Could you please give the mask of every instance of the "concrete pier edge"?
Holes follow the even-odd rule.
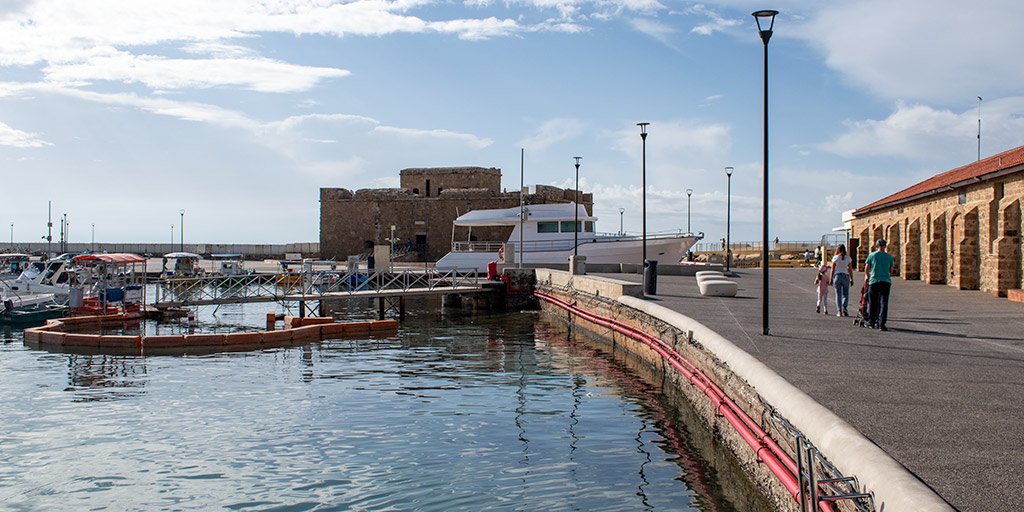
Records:
[[[874,494],[876,510],[895,511],[947,512],[956,510],[919,478],[853,427],[783,378],[760,361],[701,323],[683,314],[639,298],[624,295],[617,298],[621,304],[658,319],[683,331],[692,330],[697,341],[729,367],[732,372],[747,381],[762,397],[769,404],[798,429],[844,474],[857,477],[866,490]]]

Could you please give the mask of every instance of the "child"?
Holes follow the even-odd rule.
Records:
[[[817,298],[816,313],[821,313],[828,314],[827,307],[828,288],[830,283],[827,274],[830,266],[827,263],[820,266],[814,283],[817,285]]]

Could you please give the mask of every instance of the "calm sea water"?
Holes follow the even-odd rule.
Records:
[[[413,307],[398,336],[390,339],[330,341],[267,351],[196,356],[133,357],[52,353],[23,347],[20,331],[5,332],[0,350],[0,510],[426,510],[735,510],[723,497],[714,475],[687,444],[688,434],[672,421],[671,408],[637,375],[551,325],[537,313],[479,316],[438,312],[432,303]],[[266,306],[248,305],[200,309],[199,328],[222,330],[261,324]],[[343,307],[349,316],[368,315],[368,304]]]

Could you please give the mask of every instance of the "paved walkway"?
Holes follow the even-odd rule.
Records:
[[[853,326],[852,318],[835,318],[833,294],[832,316],[815,315],[814,269],[771,269],[770,336],[762,336],[760,269],[738,270],[739,295],[735,298],[701,298],[694,277],[659,276],[657,303],[697,319],[753,355],[854,426],[925,481],[953,505],[964,511],[1006,511],[1023,507],[1024,444],[1024,305],[977,291],[959,291],[950,287],[894,278],[887,333]],[[639,282],[639,274],[603,274],[607,277]],[[860,279],[851,296],[850,314],[855,315]]]

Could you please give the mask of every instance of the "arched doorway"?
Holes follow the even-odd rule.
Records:
[[[916,219],[912,222],[908,222],[906,230],[906,242],[903,253],[903,275],[904,279],[921,279],[921,223],[920,219]]]

